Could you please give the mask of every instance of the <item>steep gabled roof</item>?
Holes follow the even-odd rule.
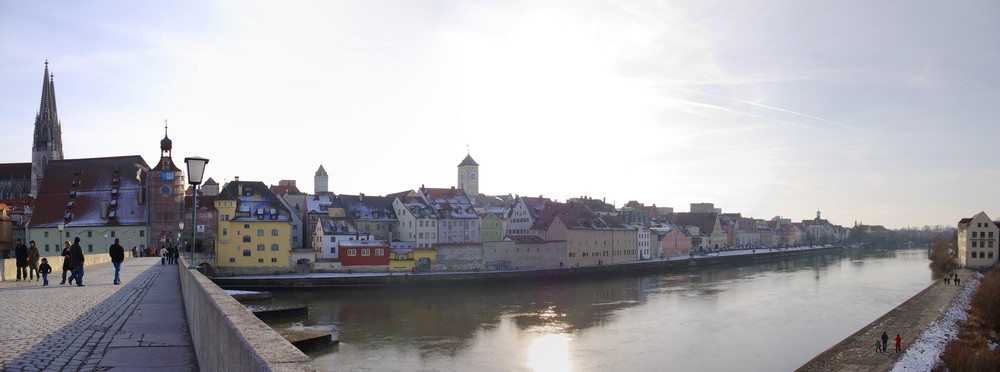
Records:
[[[68,227],[81,226],[139,226],[148,224],[147,214],[148,204],[143,200],[147,174],[149,167],[140,155],[129,156],[62,160],[53,160],[48,163],[45,174],[40,187],[35,209],[30,223],[30,227],[53,227],[62,222]]]
[[[427,205],[435,209],[438,215],[443,218],[461,218],[478,219],[478,215],[474,209],[470,200],[463,189],[459,188],[422,188],[420,189],[421,195]]]
[[[291,212],[270,190],[262,181],[231,181],[224,186],[215,200],[233,200],[237,202],[236,216],[231,217],[231,221],[291,221]]]
[[[381,196],[371,196],[360,194],[358,195],[339,195],[338,198],[340,205],[348,216],[356,220],[383,221],[396,221],[395,213],[392,207],[392,201],[395,199]]]

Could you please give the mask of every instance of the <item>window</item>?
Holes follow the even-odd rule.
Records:
[[[973,231],[975,232],[972,232],[972,238],[977,238],[977,232]]]
[[[227,236],[228,234],[228,229],[224,228],[222,230],[222,234],[223,236]]]
[[[87,235],[88,237],[92,237],[92,231],[88,231]]]
[[[349,249],[348,252],[348,256],[356,256],[356,249]]]
[[[279,234],[278,229],[272,229],[271,232],[271,236],[278,236]]]
[[[259,258],[258,261],[258,263],[264,263],[264,259],[263,258]]]
[[[231,263],[235,263],[236,259],[231,257],[230,259],[229,257],[229,262]]]
[[[93,252],[93,246],[92,244],[88,244],[88,252]]]
[[[249,224],[245,224],[244,227],[245,228],[249,229],[250,227],[250,225]]]
[[[298,230],[298,226],[299,227],[296,223],[295,225],[292,225],[292,229],[294,230]]]
[[[257,250],[258,251],[264,251],[265,249],[265,248],[264,244],[259,244],[258,243],[256,251]]]
[[[383,256],[384,254],[384,249],[376,249],[375,251],[375,255],[378,256]]]
[[[280,249],[278,244],[272,244],[270,248],[271,248],[271,251],[279,251],[279,249]]]
[[[110,237],[114,238],[115,236],[116,238],[116,231],[111,231],[110,233]]]
[[[370,256],[371,254],[371,250],[369,249],[362,249],[361,254],[362,252],[362,256]]]
[[[330,242],[335,242],[335,237],[333,236],[330,237]]]
[[[249,235],[245,235],[242,240],[243,242],[247,242],[247,243],[251,242],[251,237]]]
[[[44,237],[48,238],[49,236],[49,232],[47,231],[45,232],[44,233]]]
[[[139,232],[139,236],[142,237],[144,237],[144,230],[140,230]]]
[[[330,253],[333,254],[337,253],[336,252],[335,249],[336,249],[335,247],[331,247],[330,249]]]
[[[248,249],[242,251],[243,255],[243,256],[247,257],[251,256],[251,251]]]
[[[568,257],[575,257],[575,252],[570,252],[568,255]]]
[[[49,250],[49,244],[46,244],[45,247],[45,251],[48,252]]]
[[[277,258],[271,258],[271,263],[277,263]]]
[[[588,252],[583,252],[582,255],[582,257],[586,257],[588,256]]]
[[[257,232],[257,236],[264,236],[264,230],[262,229],[258,229]]]

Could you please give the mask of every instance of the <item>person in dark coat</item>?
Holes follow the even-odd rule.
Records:
[[[882,348],[882,352],[885,352],[886,350],[889,338],[886,332],[883,332],[882,336],[881,334]]]
[[[15,248],[16,270],[17,272],[16,281],[21,281],[22,277],[26,280],[28,279],[27,266],[28,252],[27,248],[23,243],[21,239],[18,239]]]
[[[67,272],[72,273],[73,267],[70,262],[70,249],[71,245],[69,241],[64,241],[64,248],[62,251],[61,256],[63,257],[62,272],[62,281],[60,285],[66,284]],[[72,281],[68,284],[72,285]]]
[[[48,286],[48,277],[47,279],[48,274],[52,272],[52,269],[48,262],[46,258],[41,258],[41,263],[40,263],[38,271],[41,276],[43,280],[43,286]]]
[[[85,258],[80,245],[80,238],[76,237],[70,249],[70,263],[74,268],[73,274],[70,277],[70,283],[75,278],[77,282],[77,286],[85,286],[82,282],[84,271],[83,267]]]
[[[29,282],[33,280],[41,280],[40,272],[39,274],[38,269],[40,258],[40,253],[36,244],[34,240],[29,242],[28,253],[29,257],[28,262]]]
[[[115,269],[115,273],[113,283],[115,286],[120,284],[119,272],[120,274],[121,264],[124,259],[124,248],[119,244],[119,240],[120,239],[116,238],[114,243],[109,247],[109,254],[113,265]]]

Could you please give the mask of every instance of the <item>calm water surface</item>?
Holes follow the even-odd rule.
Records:
[[[309,305],[310,317],[270,322],[276,328],[328,330],[339,334],[340,345],[312,355],[317,366],[330,370],[418,371],[429,370],[522,371],[786,371],[794,369],[927,287],[933,281],[925,249],[831,254],[761,264],[713,267],[661,274],[510,285],[495,287],[353,290],[299,290],[274,292],[275,299],[254,304]]]

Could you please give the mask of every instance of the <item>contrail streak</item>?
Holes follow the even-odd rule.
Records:
[[[886,137],[881,134],[857,127],[819,117],[777,107],[762,104],[744,100],[721,96],[696,90],[678,87],[670,87],[670,88],[686,92],[717,98],[748,105],[795,115],[835,125],[880,137]],[[777,120],[783,122],[785,121]]]

